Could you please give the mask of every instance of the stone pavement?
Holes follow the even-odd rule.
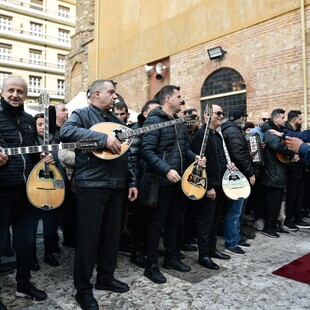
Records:
[[[197,264],[197,252],[184,252],[186,256],[185,262],[191,265],[192,269],[190,273],[183,274],[176,271],[162,269],[168,280],[166,284],[158,285],[151,282],[143,276],[143,270],[130,263],[128,253],[119,253],[118,267],[114,276],[130,285],[130,291],[124,294],[93,290],[101,309],[144,309],[148,310],[179,309],[249,309],[253,310],[260,309],[310,309],[310,286],[299,282],[272,275],[273,271],[297,258],[310,252],[310,230],[302,230],[288,234],[281,234],[280,239],[273,239],[258,233],[255,239],[249,242],[253,244],[247,251],[247,255],[240,257],[233,256],[229,261],[214,260],[220,265],[219,271],[210,271]],[[51,267],[43,263],[43,250],[42,239],[38,239],[40,271],[32,273],[34,283],[48,293],[49,299],[43,302],[35,302],[21,298],[15,298],[15,273],[0,277],[0,283],[2,290],[2,299],[9,309],[20,310],[52,310],[56,309],[71,310],[80,309],[74,299],[75,292],[72,281],[72,269],[74,257],[74,250],[62,247],[62,253],[57,255],[62,266],[56,267]],[[218,244],[219,249],[223,250],[223,239],[219,239]]]

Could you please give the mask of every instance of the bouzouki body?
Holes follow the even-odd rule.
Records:
[[[33,169],[30,174],[27,180],[27,194],[28,198],[32,205],[38,208],[45,210],[49,210],[54,209],[58,207],[63,203],[65,196],[65,184],[63,178],[58,169],[55,165],[49,163],[48,171],[46,171],[45,163],[41,160]]]
[[[233,200],[244,199],[248,198],[251,192],[251,187],[249,182],[245,176],[238,170],[227,169],[222,178],[222,188],[224,193],[228,198]],[[232,163],[229,155],[225,141],[221,131],[220,126],[216,129],[221,136],[223,145],[224,152],[228,166],[231,167]]]
[[[281,152],[277,152],[276,155],[279,161],[283,162],[281,163],[287,163],[285,164],[292,162],[292,159],[290,157],[286,156],[282,153]],[[284,140],[281,142],[286,145],[286,141]]]
[[[128,150],[132,143],[133,137],[144,133],[185,122],[189,122],[193,121],[193,117],[190,116],[185,118],[179,118],[168,121],[139,128],[135,129],[132,129],[120,124],[112,122],[103,122],[96,124],[89,129],[91,130],[103,133],[109,136],[113,136],[117,138],[121,143],[121,150],[119,154],[113,154],[110,150],[105,148],[97,149],[92,151],[94,155],[101,159],[108,160],[112,160],[121,156]]]
[[[244,199],[248,198],[251,192],[251,190],[250,185],[246,177],[239,171],[238,170],[234,171],[227,169],[222,179],[222,185],[223,191],[227,197],[233,200],[237,200],[240,198],[244,198]]]
[[[207,187],[207,178],[206,169],[198,166],[198,162],[195,161],[187,168],[182,177],[181,185],[183,192],[189,199],[194,200],[198,200],[204,197],[206,193]],[[200,157],[204,156],[208,138],[212,113],[213,111],[212,104],[208,104],[207,108],[207,112],[209,116],[204,135],[200,152]]]
[[[65,186],[63,178],[60,173],[58,169],[55,165],[47,163],[42,160],[33,168],[27,180],[26,187],[27,194],[28,198],[32,205],[40,209],[45,210],[51,210],[59,207],[62,203],[65,197]],[[49,117],[49,96],[46,92],[42,92],[39,97],[39,101],[44,107],[44,145],[48,145],[49,137],[49,127],[48,123]]]

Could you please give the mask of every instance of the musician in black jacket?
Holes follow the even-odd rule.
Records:
[[[93,295],[92,286],[90,282],[95,264],[97,263],[97,281],[95,285],[96,289],[123,293],[129,290],[128,285],[114,278],[114,273],[116,266],[120,235],[122,206],[123,206],[124,192],[128,191],[128,200],[133,201],[137,198],[137,188],[134,168],[130,159],[130,148],[127,153],[112,160],[103,160],[90,153],[86,153],[76,150],[76,168],[75,173],[77,204],[76,243],[76,251],[74,269],[74,284],[77,291],[76,300],[83,309],[100,309]],[[123,124],[114,114],[109,111],[113,106],[117,98],[113,81],[105,80],[97,80],[90,86],[90,97],[91,103],[86,108],[75,110],[60,129],[60,137],[63,142],[77,141],[83,139],[96,140],[103,149],[108,149],[114,154],[120,154],[121,143],[115,136],[90,130],[93,125],[103,122],[112,122]]]
[[[158,201],[158,205],[154,208],[151,221],[148,232],[147,243],[147,266],[143,274],[155,283],[165,283],[166,279],[163,274],[159,271],[157,263],[158,257],[158,249],[161,231],[165,226],[164,240],[164,244],[166,251],[163,267],[169,269],[174,269],[183,272],[187,272],[191,270],[189,266],[181,262],[177,255],[177,228],[181,219],[182,211],[181,209],[184,205],[180,181],[187,161],[189,163],[194,162],[196,157],[200,165],[205,165],[205,158],[202,159],[191,151],[188,143],[188,139],[184,124],[166,127],[149,133],[144,133],[142,140],[141,156],[146,163],[150,172],[153,172],[158,175],[160,184]],[[171,120],[177,118],[176,113],[180,111],[182,101],[179,87],[172,85],[167,85],[162,88],[159,95],[161,107],[156,108],[149,113],[148,117],[144,123],[145,126]]]
[[[283,193],[287,183],[287,164],[281,162],[277,157],[278,152],[293,159],[294,155],[294,152],[290,151],[284,143],[282,143],[282,139],[268,130],[273,129],[278,132],[283,132],[283,128],[285,121],[285,111],[282,109],[274,109],[271,114],[271,119],[261,127],[264,133],[264,139],[266,144],[264,152],[264,165],[261,180],[261,184],[264,188],[264,219],[265,223],[264,230],[261,232],[266,236],[278,239],[279,235],[277,232],[277,222],[283,197]]]
[[[208,182],[206,195],[200,201],[194,201],[198,217],[198,244],[199,254],[198,263],[204,267],[210,269],[219,269],[219,266],[210,258],[229,259],[230,256],[220,252],[216,247],[217,240],[216,238],[217,218],[219,207],[222,203],[224,197],[221,185],[223,176],[226,170],[226,161],[223,148],[222,139],[220,135],[216,130],[221,124],[224,115],[221,107],[217,105],[213,105],[213,112],[210,116],[205,113],[205,119],[207,123],[208,117],[211,117],[210,128],[205,154],[207,161],[206,167]],[[195,134],[192,141],[192,150],[196,153],[200,153],[200,151],[206,127],[206,122]]]
[[[34,300],[44,300],[48,297],[46,293],[38,289],[30,282],[31,274],[30,272],[32,260],[33,235],[32,235],[34,220],[33,214],[34,208],[29,202],[26,192],[26,182],[29,175],[35,164],[41,157],[37,154],[32,155],[27,154],[7,156],[0,153],[0,257],[5,247],[9,225],[12,222],[14,241],[16,252],[17,269],[16,278],[17,284],[16,297],[28,297]],[[0,146],[5,148],[36,145],[38,143],[34,118],[30,115],[24,112],[24,101],[27,95],[27,84],[21,77],[8,77],[3,83],[1,96],[0,119]],[[48,163],[53,161],[52,156],[50,155],[45,158]]]

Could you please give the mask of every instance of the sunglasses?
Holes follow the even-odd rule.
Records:
[[[270,118],[269,118],[260,118],[265,122],[270,120]]]
[[[224,113],[220,111],[216,112],[214,112],[212,113],[217,115],[217,117],[219,117],[223,116],[224,118]]]

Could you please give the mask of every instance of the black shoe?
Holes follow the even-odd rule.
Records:
[[[242,250],[239,246],[235,246],[233,247],[225,248],[225,251],[231,253],[235,255],[241,256],[242,255],[246,255],[246,252]]]
[[[310,229],[310,224],[301,219],[302,220],[296,221],[295,222],[295,223],[297,227],[297,228],[306,229]]]
[[[202,266],[206,268],[214,270],[218,270],[219,268],[219,266],[215,263],[214,263],[210,257],[206,256],[200,259],[198,259],[198,263]]]
[[[177,254],[176,255],[180,260],[185,259],[185,256],[181,251],[177,250]]]
[[[59,266],[59,263],[57,259],[53,256],[53,253],[48,251],[49,252],[45,252],[44,258],[44,262],[50,265],[51,266],[55,267]]]
[[[136,252],[136,253],[133,252],[131,253],[130,262],[136,265],[141,268],[146,268],[146,259],[140,252]]]
[[[293,231],[298,231],[299,229],[295,224],[293,220],[287,220],[289,221],[285,221],[283,227],[282,225],[282,229],[287,230],[285,231],[290,231],[295,232]]]
[[[222,259],[226,259],[226,260],[231,258],[230,256],[221,252],[216,249],[217,250],[215,250],[211,252],[210,252],[209,256],[212,258]]]
[[[270,228],[266,228],[260,232],[263,232],[261,233],[269,237],[274,238],[278,238],[280,237],[278,233],[274,230]]]
[[[162,284],[167,282],[167,280],[164,275],[160,272],[158,267],[157,264],[153,264],[150,266],[146,267],[144,272],[144,276],[151,280],[153,282],[158,284]]]
[[[76,293],[75,298],[75,299],[79,305],[83,310],[98,310],[99,308],[99,306],[96,300],[93,295],[94,294],[82,294]]]
[[[61,249],[60,248],[58,245],[58,244],[55,245],[51,247],[51,252],[53,253],[57,253],[57,254],[61,253]]]
[[[100,283],[97,282],[94,287],[98,290],[106,290],[119,293],[124,293],[128,291],[129,291],[129,286],[125,283],[113,278],[110,282]]]
[[[8,310],[6,306],[1,302],[1,299],[0,301],[0,310]]]
[[[26,282],[28,283],[20,284],[18,282],[16,293],[15,292],[16,297],[26,297],[32,299],[30,300],[42,301],[46,299],[47,299],[47,295],[45,292],[38,289],[31,283],[30,282]]]
[[[36,257],[35,257],[32,262],[31,266],[31,270],[34,271],[38,271],[40,270],[40,266]]]
[[[191,267],[187,265],[182,262],[177,258],[173,258],[175,259],[169,259],[171,260],[164,259],[163,266],[163,268],[168,269],[173,269],[182,272],[189,272],[191,269]]]
[[[2,275],[9,274],[14,272],[16,268],[16,261],[11,261],[13,262],[1,263],[0,266],[0,275]]]
[[[241,239],[238,243],[238,246],[248,248],[252,245],[248,243]]]
[[[289,231],[288,231],[284,229],[280,226],[277,226],[275,230],[276,232],[280,233],[284,233],[289,234]]]
[[[190,244],[186,244],[186,243],[181,247],[179,248],[184,251],[188,251],[192,252],[197,251],[197,246],[192,245]]]

